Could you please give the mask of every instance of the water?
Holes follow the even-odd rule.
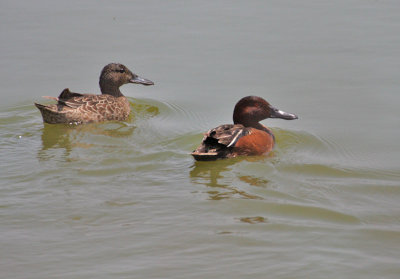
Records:
[[[1,1],[0,79],[2,87],[0,110],[0,175],[0,262],[1,278],[398,278],[400,271],[400,123],[399,119],[400,7],[397,1],[308,1],[217,1],[206,3],[195,1],[84,1]],[[102,67],[109,62],[121,62],[140,75],[156,82],[154,87],[127,85],[121,88],[132,104],[133,113],[128,121],[73,126],[44,124],[33,102],[51,102],[41,99],[42,95],[56,96],[66,87],[77,92],[98,92],[98,77]],[[297,121],[269,120],[262,122],[272,128],[277,138],[276,150],[268,157],[239,158],[214,162],[194,162],[189,153],[199,144],[203,132],[220,124],[230,123],[234,104],[242,97],[250,94],[262,96],[280,109],[300,115]]]

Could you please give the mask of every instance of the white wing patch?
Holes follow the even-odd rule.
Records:
[[[236,134],[232,140],[227,146],[227,147],[231,147],[234,146],[243,133],[244,130],[240,130],[240,131],[236,133]]]

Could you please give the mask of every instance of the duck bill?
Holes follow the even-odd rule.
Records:
[[[291,120],[298,119],[297,115],[285,112],[278,109],[272,107],[270,113],[271,111],[270,118],[279,118],[287,120]]]
[[[155,85],[153,84],[155,83],[150,80],[144,78],[138,77],[140,76],[136,76],[130,80],[130,83],[140,84],[148,86],[149,85]]]

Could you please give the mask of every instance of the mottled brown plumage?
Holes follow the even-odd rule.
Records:
[[[80,124],[82,123],[97,122],[112,120],[122,121],[128,118],[130,111],[130,106],[126,97],[120,92],[119,87],[128,83],[134,83],[146,85],[154,85],[152,81],[142,78],[132,72],[123,64],[112,63],[105,66],[101,73],[99,83],[102,95],[88,94],[83,94],[71,92],[68,88],[63,90],[59,97],[44,97],[51,99],[56,100],[58,104],[46,105],[35,103],[36,107],[40,110],[44,122],[53,124],[58,123],[75,123]]]

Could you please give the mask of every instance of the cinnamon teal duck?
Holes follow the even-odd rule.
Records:
[[[154,85],[152,81],[140,77],[132,72],[124,65],[116,63],[110,63],[104,67],[101,73],[99,83],[102,95],[73,93],[67,88],[63,90],[59,97],[53,97],[43,96],[46,98],[56,100],[58,104],[44,105],[35,103],[36,107],[40,110],[44,122],[53,124],[58,123],[73,123],[80,124],[82,123],[97,122],[112,120],[122,121],[127,119],[130,113],[130,107],[128,99],[121,93],[119,87],[125,84],[130,83],[149,85]]]
[[[210,130],[205,134],[201,144],[191,154],[196,160],[205,161],[223,158],[230,158],[238,156],[265,155],[269,153],[273,148],[275,143],[275,138],[271,130],[258,122],[268,118],[279,118],[287,120],[297,119],[298,117],[294,114],[284,112],[275,108],[262,98],[255,96],[247,96],[238,101],[234,109],[233,118],[234,124],[228,124],[222,125]]]

